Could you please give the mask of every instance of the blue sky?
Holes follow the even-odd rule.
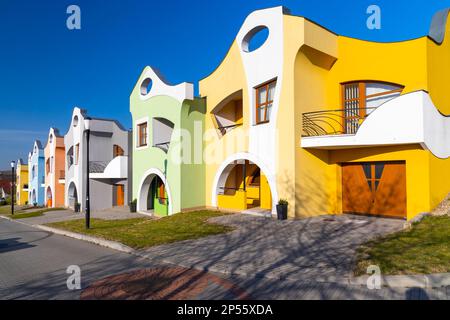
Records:
[[[419,37],[427,34],[432,15],[438,10],[450,6],[450,0],[287,0],[194,0],[190,1],[124,0],[39,0],[0,0],[0,168],[8,168],[10,160],[21,157],[25,159],[36,138],[42,139],[44,145],[50,125],[56,127],[64,134],[69,124],[72,107],[78,106],[88,109],[90,115],[119,119],[127,129],[132,124],[129,109],[129,95],[142,69],[147,65],[158,67],[171,83],[187,81],[196,83],[214,70],[223,58],[246,16],[254,10],[274,6],[283,5],[291,9],[293,14],[305,16],[341,35],[376,41],[396,41]],[[372,4],[380,6],[382,13],[382,30],[369,30],[366,26],[366,8]],[[66,27],[66,9],[71,3],[81,7],[81,30],[70,31]]]

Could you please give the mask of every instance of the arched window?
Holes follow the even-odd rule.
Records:
[[[358,81],[356,82],[350,82],[342,84],[342,103],[345,133],[352,134],[356,133],[361,122],[373,111],[382,104],[401,95],[404,88],[404,86],[396,84],[376,81]]]

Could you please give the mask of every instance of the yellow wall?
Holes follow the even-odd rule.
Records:
[[[407,214],[409,220],[418,213],[430,211],[450,190],[440,177],[444,176],[450,179],[450,159],[444,160],[438,159],[418,145],[408,146],[377,147],[342,150],[308,150],[300,147],[302,131],[302,113],[312,111],[341,109],[341,82],[368,80],[397,83],[404,86],[404,93],[426,89],[441,112],[450,115],[450,95],[446,94],[450,86],[450,40],[446,39],[441,47],[426,37],[395,43],[377,43],[338,36],[310,21],[300,17],[284,15],[284,42],[283,71],[281,82],[281,93],[277,120],[278,148],[276,159],[276,182],[278,197],[289,200],[288,214],[292,217],[310,216],[329,213],[342,213],[341,162],[405,160],[407,165]],[[208,137],[205,146],[205,159],[211,159],[211,151],[221,151],[216,161],[206,165],[206,204],[211,205],[212,182],[220,164],[231,154],[248,151],[247,129],[250,122],[246,79],[238,47],[234,42],[222,63],[213,73],[199,83],[202,96],[206,96],[208,113],[227,97],[239,90],[243,90],[243,126],[228,133],[222,137],[217,134]],[[211,117],[207,117],[205,129],[214,129],[214,122]],[[231,140],[242,141],[241,145],[235,143],[233,148],[227,148]],[[447,36],[450,36],[450,29],[447,25]]]
[[[234,41],[224,60],[212,74],[200,81],[199,86],[201,95],[207,98],[207,115],[205,119],[205,130],[206,134],[205,138],[204,159],[206,163],[205,201],[207,206],[211,206],[213,182],[215,176],[221,164],[231,155],[238,152],[244,152],[248,150],[248,135],[249,113],[248,108],[244,107],[242,118],[243,125],[232,130],[222,136],[216,131],[213,119],[210,115],[212,110],[226,98],[239,90],[243,90],[243,106],[248,106],[248,92],[246,84],[246,78],[237,44]]]
[[[28,165],[20,164],[17,165],[16,180],[16,198],[17,196],[16,203],[19,205],[25,205],[28,201],[28,189],[24,189],[24,184],[28,185]]]
[[[363,148],[344,150],[336,150],[330,151],[330,165],[335,166],[340,170],[339,163],[346,162],[362,162],[385,161],[406,161],[406,170],[407,216],[408,220],[412,218],[419,213],[428,212],[432,209],[429,194],[430,187],[429,152],[422,149],[420,145],[402,145],[404,146],[383,147]],[[341,185],[340,177],[336,176],[336,185]],[[342,202],[339,207],[342,208]],[[341,213],[341,210],[335,213]]]
[[[450,115],[450,96],[448,93],[450,86],[450,23],[447,23],[444,41],[440,46],[430,39],[427,39],[427,47],[428,87],[430,95],[434,103],[443,114]]]
[[[438,49],[433,42],[431,51],[439,51],[435,59],[428,59],[431,39],[423,38],[397,43],[375,43],[338,36],[338,59],[330,69],[325,66],[319,66],[310,50],[299,49],[294,65],[295,73],[294,81],[295,93],[295,133],[296,137],[301,137],[301,114],[305,112],[323,110],[341,109],[340,84],[347,81],[364,80],[375,80],[396,83],[405,86],[404,93],[420,90],[430,90],[430,93],[438,108],[442,111],[450,107],[450,96],[445,94],[444,87],[448,88],[450,84],[448,80],[440,81],[438,73],[443,71],[435,65],[434,85],[429,86],[430,74],[426,67],[439,61],[444,61],[444,68],[450,68],[449,58],[444,58],[450,51],[450,47]],[[342,213],[341,174],[339,163],[349,161],[374,161],[407,160],[407,214],[409,219],[422,212],[428,212],[434,208],[450,190],[450,187],[439,180],[439,175],[445,171],[444,175],[450,175],[450,160],[438,160],[429,152],[416,145],[412,150],[409,146],[364,148],[336,151],[303,149],[296,145],[295,178],[295,216],[307,216],[328,213]]]
[[[217,196],[218,206],[220,208],[232,209],[241,210],[245,210],[247,207],[247,197],[246,192],[239,190],[233,195],[219,195]]]

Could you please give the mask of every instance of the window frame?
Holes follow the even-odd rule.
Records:
[[[270,117],[268,120],[267,115],[268,104],[269,106],[270,104],[272,108],[273,107],[275,95],[275,91],[274,94],[273,100],[268,101],[269,97],[269,88],[273,83],[274,87],[274,91],[275,89],[276,91],[277,79],[275,78],[260,85],[256,87],[255,88],[255,125],[265,124],[270,122]],[[261,90],[265,88],[266,90],[266,98],[264,103],[260,103],[259,101],[260,93],[259,95],[260,91]],[[260,109],[264,109],[264,120],[260,120],[259,113]]]
[[[139,150],[149,148],[149,121],[149,117],[144,117],[146,118],[142,118],[135,121],[135,124],[133,132],[134,136],[134,146],[136,150]],[[140,136],[140,127],[145,124],[146,124],[147,128],[146,137],[146,145],[141,145]]]
[[[147,135],[148,137],[148,123],[146,122],[144,122],[137,125],[138,131],[137,129],[138,139],[137,138],[138,145],[136,146],[140,147],[144,147],[148,146]],[[145,132],[144,130],[145,127]]]
[[[367,100],[371,98],[375,98],[390,95],[396,93],[402,93],[405,87],[406,86],[396,83],[388,82],[384,81],[370,80],[358,80],[354,81],[344,82],[340,84],[341,90],[341,97],[342,119],[342,126],[344,130],[344,133],[348,133],[346,124],[348,120],[357,119],[364,119],[367,115]],[[398,89],[391,90],[368,95],[366,94],[367,84],[377,84],[393,86],[398,87]],[[356,98],[352,98],[346,99],[346,88],[352,85],[358,87],[358,95]],[[347,103],[351,104],[356,102],[357,104],[358,113],[351,117],[346,116],[347,107]]]

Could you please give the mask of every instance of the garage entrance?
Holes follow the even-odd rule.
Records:
[[[364,214],[402,218],[406,218],[406,166],[403,160],[398,162],[376,162],[354,163],[346,163],[342,164],[342,185],[343,213],[349,213]]]

